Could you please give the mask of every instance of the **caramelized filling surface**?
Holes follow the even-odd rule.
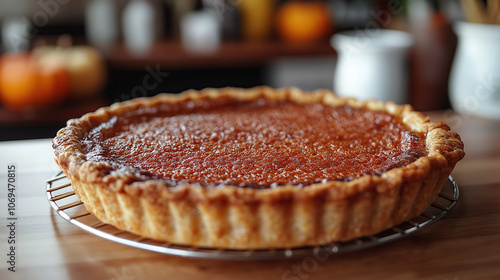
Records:
[[[103,162],[118,168],[127,168],[177,182],[199,183],[206,185],[225,183],[244,187],[265,188],[287,183],[307,185],[323,181],[338,180],[348,181],[366,174],[379,175],[390,169],[406,165],[426,154],[424,135],[411,132],[401,121],[387,113],[362,109],[356,109],[345,106],[335,108],[319,104],[311,105],[265,101],[261,99],[250,103],[239,103],[235,101],[218,101],[213,104],[208,100],[190,101],[179,105],[165,104],[154,109],[144,108],[131,112],[125,116],[115,117],[95,128],[84,137],[83,146],[88,160]]]

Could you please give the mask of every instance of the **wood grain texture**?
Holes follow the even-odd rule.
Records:
[[[138,279],[355,279],[444,279],[452,280],[479,279],[500,279],[500,156],[500,122],[467,117],[459,123],[449,123],[462,135],[468,155],[457,166],[453,174],[460,186],[461,197],[455,209],[443,219],[423,230],[398,241],[370,249],[339,255],[332,255],[322,252],[315,257],[285,261],[212,261],[169,256],[121,245],[87,233],[64,220],[51,210],[46,198],[44,181],[52,176],[56,171],[49,139],[11,142],[0,142],[0,253],[4,256],[0,266],[0,279],[113,279],[117,280]],[[7,248],[6,201],[7,164],[16,164],[18,206],[16,210],[17,222],[17,261],[15,274],[7,270],[5,258]],[[433,120],[457,117],[443,112],[431,113]]]

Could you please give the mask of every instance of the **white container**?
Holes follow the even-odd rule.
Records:
[[[114,0],[92,0],[87,4],[85,14],[85,24],[87,40],[93,45],[99,48],[105,48],[111,45],[117,41],[119,35],[118,18],[118,13]]]
[[[408,52],[413,42],[411,35],[405,32],[392,30],[380,29],[371,29],[367,30],[359,30],[337,33],[332,37],[331,42],[332,46],[337,50],[338,58],[334,76],[333,90],[340,96],[345,96],[354,97],[361,100],[374,99],[385,101],[393,101],[399,104],[406,103],[408,99],[407,94],[407,58]]]
[[[149,1],[141,0],[131,0],[124,9],[122,17],[122,24],[124,41],[127,48],[132,54],[138,56],[145,55],[150,49],[156,39],[157,32],[155,24],[155,11],[153,6]]]
[[[450,76],[449,89],[449,95],[452,107],[457,112],[467,115],[472,115],[500,120],[500,25],[491,25],[461,22],[457,22],[453,27],[458,37],[458,44]]]
[[[31,40],[35,34],[30,32],[33,26],[29,20],[25,17],[21,18],[15,17],[9,17],[2,20],[1,25],[1,39],[3,47],[3,51],[8,52],[21,52],[29,50]]]
[[[218,50],[221,38],[221,31],[220,22],[215,12],[206,8],[205,10],[195,11],[189,13],[184,16],[181,21],[181,40],[185,49],[190,52],[200,54],[210,54]]]

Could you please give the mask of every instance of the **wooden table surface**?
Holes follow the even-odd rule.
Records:
[[[452,174],[460,186],[460,199],[456,207],[440,221],[416,233],[400,240],[365,250],[329,256],[325,259],[310,258],[276,261],[223,261],[196,259],[164,255],[130,247],[109,241],[86,232],[64,220],[53,211],[47,201],[44,181],[54,175],[57,169],[53,161],[50,139],[31,140],[0,143],[0,279],[103,279],[116,280],[149,279],[291,279],[295,280],[314,279],[437,279],[444,280],[487,279],[500,279],[500,122],[453,114],[449,112],[432,112],[432,120],[446,120],[463,138],[467,155],[457,166]],[[8,210],[8,165],[15,165],[15,214],[10,216]],[[10,245],[8,241],[15,239],[15,272],[9,271]],[[10,232],[9,223],[15,221],[15,232]]]

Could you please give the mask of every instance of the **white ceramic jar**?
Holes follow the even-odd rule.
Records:
[[[454,24],[454,29],[458,37],[458,44],[450,76],[449,91],[449,95],[452,107],[456,111],[465,115],[472,115],[500,120],[500,25],[493,25],[462,22],[458,22]]]
[[[115,2],[114,0],[93,0],[88,2],[85,13],[85,24],[87,40],[93,45],[99,48],[104,48],[108,47],[117,41],[119,36],[118,17],[118,13]]]
[[[393,101],[399,104],[408,102],[407,91],[407,60],[408,52],[413,43],[411,35],[405,32],[385,29],[370,29],[368,30],[357,30],[337,33],[332,37],[331,44],[337,50],[338,56],[334,77],[333,89],[338,95],[354,97],[362,100],[371,99],[375,99],[385,101]]]
[[[194,11],[187,14],[181,19],[181,40],[184,48],[189,52],[201,54],[211,54],[217,51],[221,38],[221,32],[220,21],[215,11],[208,9],[203,9],[205,10]]]
[[[124,9],[122,17],[122,23],[124,42],[127,48],[131,53],[131,54],[139,56],[144,55],[149,51],[156,39],[157,32],[155,24],[155,10],[153,6],[149,1],[143,0],[131,0]]]

